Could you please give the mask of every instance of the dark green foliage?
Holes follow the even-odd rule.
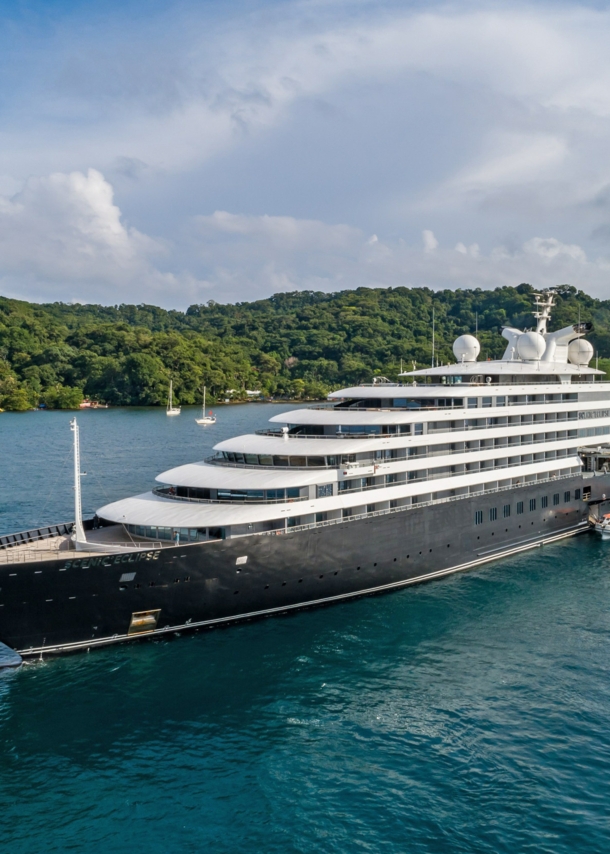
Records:
[[[331,294],[316,292],[280,293],[266,300],[233,305],[209,304],[191,306],[186,313],[149,306],[40,305],[0,298],[0,407],[23,410],[42,401],[51,407],[76,407],[82,395],[117,405],[164,405],[171,376],[177,404],[199,403],[204,383],[212,400],[227,397],[244,398],[246,389],[259,389],[274,396],[323,397],[329,389],[369,380],[378,373],[395,380],[403,358],[405,370],[415,361],[420,368],[430,364],[432,310],[435,314],[437,356],[440,362],[453,361],[451,346],[457,335],[478,330],[482,358],[498,358],[506,345],[500,334],[502,326],[532,327],[533,287],[524,283],[515,288],[503,287],[493,291],[365,288]],[[601,357],[610,357],[610,301],[596,300],[566,284],[557,289],[558,299],[553,314],[553,330],[580,320],[593,320],[594,332],[589,337]]]

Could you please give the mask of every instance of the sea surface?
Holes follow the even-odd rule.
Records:
[[[190,636],[135,644],[28,665],[0,676],[0,851],[15,854],[58,852],[118,854],[373,852],[380,854],[536,852],[580,854],[610,850],[610,544],[586,535],[443,580],[382,596]],[[150,488],[158,471],[206,456],[219,439],[264,426],[267,418],[290,406],[252,405],[218,407],[215,427],[197,427],[194,408],[173,419],[154,409],[111,409],[80,413],[84,503],[87,514],[107,501]],[[70,412],[0,413],[0,529],[4,532],[73,519]]]

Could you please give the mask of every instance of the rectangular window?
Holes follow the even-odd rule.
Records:
[[[307,457],[307,465],[310,467],[325,467],[325,457]]]
[[[580,489],[576,489],[574,494],[575,500],[580,500],[581,496],[581,491]]]
[[[262,466],[273,466],[273,457],[270,455],[259,455],[259,464]]]
[[[480,510],[475,512],[475,525],[479,525],[483,523],[483,511]]]
[[[555,506],[559,505],[560,501],[560,497],[559,493],[557,493],[553,495],[553,505]]]
[[[325,512],[320,512],[316,513],[316,522],[319,522],[318,523],[327,521],[327,513]]]
[[[244,454],[245,462],[248,465],[258,465],[259,463],[258,455],[252,454]]]
[[[496,521],[497,519],[497,508],[490,508],[489,513],[489,520],[492,521]]]
[[[414,431],[414,435],[423,435],[423,424],[419,423],[418,425],[417,423],[413,425]]]
[[[375,505],[373,504],[368,504],[366,507],[366,511],[368,513],[366,514],[375,512]]]
[[[529,502],[529,508],[530,512],[536,510],[536,500],[535,498],[531,498]]]
[[[286,497],[289,499],[293,498],[291,499],[298,498],[300,495],[300,490],[297,486],[296,488],[287,488],[286,491]]]
[[[517,501],[517,515],[523,514],[524,510],[524,505],[523,501],[519,501],[518,503]]]
[[[571,499],[571,493],[570,491],[566,491],[565,493],[564,491],[564,503],[569,503]]]
[[[496,406],[505,406],[506,404],[506,397],[504,396],[498,396],[496,399]]]
[[[319,498],[332,496],[333,490],[332,484],[317,485],[317,497]]]
[[[548,506],[548,496],[542,496],[541,499],[541,508],[545,510]]]
[[[508,504],[503,506],[503,514],[504,518],[506,518],[510,517],[511,512],[511,508],[510,504]]]
[[[386,484],[392,484],[397,482],[397,474],[389,474],[385,476],[385,480]]]
[[[486,396],[482,398],[482,405],[484,408],[488,408],[492,406],[492,397],[488,396]]]
[[[467,400],[467,404],[468,408],[477,408],[478,404],[478,399],[476,398],[468,398]]]
[[[342,511],[342,517],[344,518],[348,518],[352,516],[353,510],[352,508],[344,508]]]

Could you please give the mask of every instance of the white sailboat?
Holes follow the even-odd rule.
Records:
[[[203,397],[202,414],[201,418],[196,419],[196,423],[202,425],[210,425],[216,423],[216,417],[211,410],[207,417],[205,413],[206,393],[206,388],[204,385],[203,392]]]
[[[169,394],[168,398],[168,402],[166,410],[166,414],[169,416],[173,416],[180,415],[181,411],[181,406],[175,407],[173,405],[173,383],[171,379],[170,381]]]

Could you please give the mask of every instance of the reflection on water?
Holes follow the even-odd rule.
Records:
[[[608,545],[588,536],[504,560],[473,572],[396,593],[266,621],[27,665],[0,677],[0,748],[1,850],[13,852],[225,852],[484,852],[547,851],[555,854],[606,851],[609,828],[607,805],[610,792],[610,602]],[[105,495],[87,480],[89,507],[148,487],[159,470],[207,455],[215,440],[262,425],[277,407],[247,406],[220,408],[216,436],[192,430],[185,415],[173,420],[148,411],[100,411],[82,415],[85,468],[103,476]],[[9,479],[2,484],[3,529],[32,525],[39,497],[37,486],[54,478],[57,454],[69,451],[68,414],[32,413],[30,423],[11,434],[25,460],[22,466],[9,461]],[[50,519],[70,518],[69,475],[52,503]],[[42,447],[47,441],[56,451],[45,462]]]

